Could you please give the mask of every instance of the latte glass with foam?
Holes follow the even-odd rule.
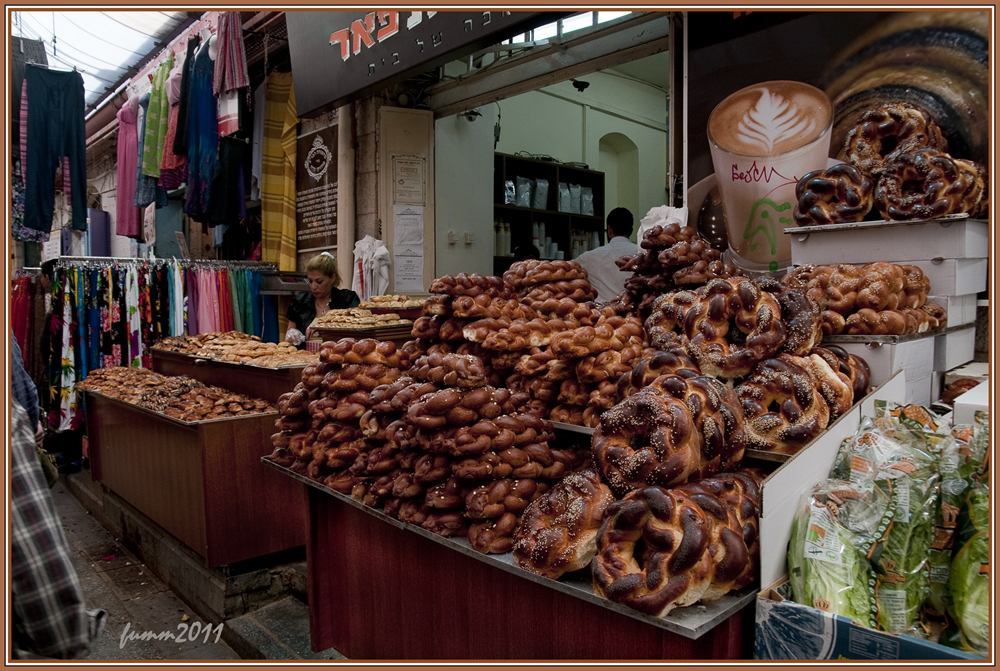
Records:
[[[827,167],[833,118],[831,101],[823,91],[805,83],[781,80],[759,83],[734,92],[718,104],[709,117],[708,131],[711,153],[725,213],[729,243],[728,255],[731,262],[746,270],[776,272],[790,264],[790,238],[782,232],[785,227],[794,226],[795,184],[804,173]]]

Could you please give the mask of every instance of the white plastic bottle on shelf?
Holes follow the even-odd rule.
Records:
[[[510,256],[512,251],[511,246],[511,237],[510,224],[505,221],[502,225],[502,234],[504,257]]]
[[[502,256],[502,243],[501,234],[502,226],[499,221],[500,220],[494,219],[494,256]]]
[[[539,233],[540,235],[540,224],[535,221],[532,225],[532,238],[531,242],[534,247],[539,250],[539,254],[541,254],[541,247]]]
[[[592,234],[591,245],[590,249],[596,249],[601,246],[600,239],[600,235],[597,231],[593,231]]]

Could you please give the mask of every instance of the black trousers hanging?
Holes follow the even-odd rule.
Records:
[[[86,151],[85,110],[83,78],[79,72],[53,71],[29,64],[26,68],[25,78],[28,88],[27,168],[25,172],[25,193],[24,226],[36,230],[50,232],[53,218],[55,191],[54,181],[56,170],[65,156],[69,158],[72,213],[72,229],[86,230]]]

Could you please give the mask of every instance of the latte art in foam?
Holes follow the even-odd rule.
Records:
[[[817,125],[814,118],[808,117],[792,102],[788,101],[779,94],[764,89],[757,103],[747,111],[738,125],[737,137],[748,146],[757,147],[764,154],[772,154],[779,143],[791,141],[798,137],[811,140]]]

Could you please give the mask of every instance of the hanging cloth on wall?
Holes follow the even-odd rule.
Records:
[[[173,66],[173,56],[171,52],[165,61],[158,66],[155,72],[146,116],[142,175],[159,178],[164,143],[166,138],[170,107],[165,87],[166,81]]]
[[[187,158],[175,153],[173,149],[177,132],[180,107],[179,101],[181,85],[186,62],[182,62],[175,65],[167,79],[165,88],[170,109],[168,119],[167,133],[164,144],[163,155],[160,166],[160,185],[169,190],[177,188],[187,180]]]
[[[212,91],[214,64],[209,55],[209,46],[207,43],[198,50],[191,75],[187,129],[188,182],[184,211],[199,222],[210,212],[211,186],[215,174],[218,157],[218,137],[217,104]]]
[[[138,208],[144,208],[155,202],[158,209],[167,206],[167,195],[166,190],[158,187],[157,178],[141,174],[146,150],[145,141],[145,129],[148,116],[148,108],[151,97],[150,92],[145,92],[139,100],[139,105],[143,115],[137,126],[138,146],[136,185],[136,193],[134,203]],[[140,236],[142,226],[140,213]]]
[[[89,292],[87,299],[88,331],[87,354],[87,369],[93,370],[103,367],[103,358],[100,339],[102,330],[101,321],[100,301],[103,295],[103,289],[100,278],[100,271],[92,268],[89,272],[88,286]]]
[[[31,342],[30,295],[32,282],[30,277],[25,276],[16,278],[12,281],[11,304],[11,325],[14,336],[18,343],[27,344]]]
[[[25,85],[30,93],[30,106],[27,113],[27,140],[25,170],[25,227],[39,231],[50,232],[53,220],[55,187],[53,175],[66,157],[69,161],[69,179],[64,175],[65,186],[71,187],[72,227],[76,230],[86,230],[86,135],[84,117],[84,92],[82,76],[77,72],[52,71],[29,64],[26,69]]]
[[[276,263],[280,271],[294,271],[296,267],[296,149],[298,121],[291,73],[274,72],[267,78],[266,96],[262,185],[262,261]]]
[[[178,103],[179,107],[178,112],[177,129],[174,140],[173,151],[179,156],[187,156],[187,130],[190,100],[190,82],[195,60],[195,56],[198,51],[201,41],[200,35],[195,35],[188,39],[186,55],[183,65]]]
[[[135,204],[138,155],[137,150],[138,141],[137,134],[137,125],[140,107],[138,97],[133,95],[117,113],[119,123],[117,141],[116,233],[120,235],[135,238],[139,237],[141,228],[141,211]]]
[[[217,95],[222,92],[232,91],[249,86],[250,82],[245,51],[240,13],[235,11],[220,12],[219,17],[217,37],[217,54],[215,62],[215,76],[214,91]]]

